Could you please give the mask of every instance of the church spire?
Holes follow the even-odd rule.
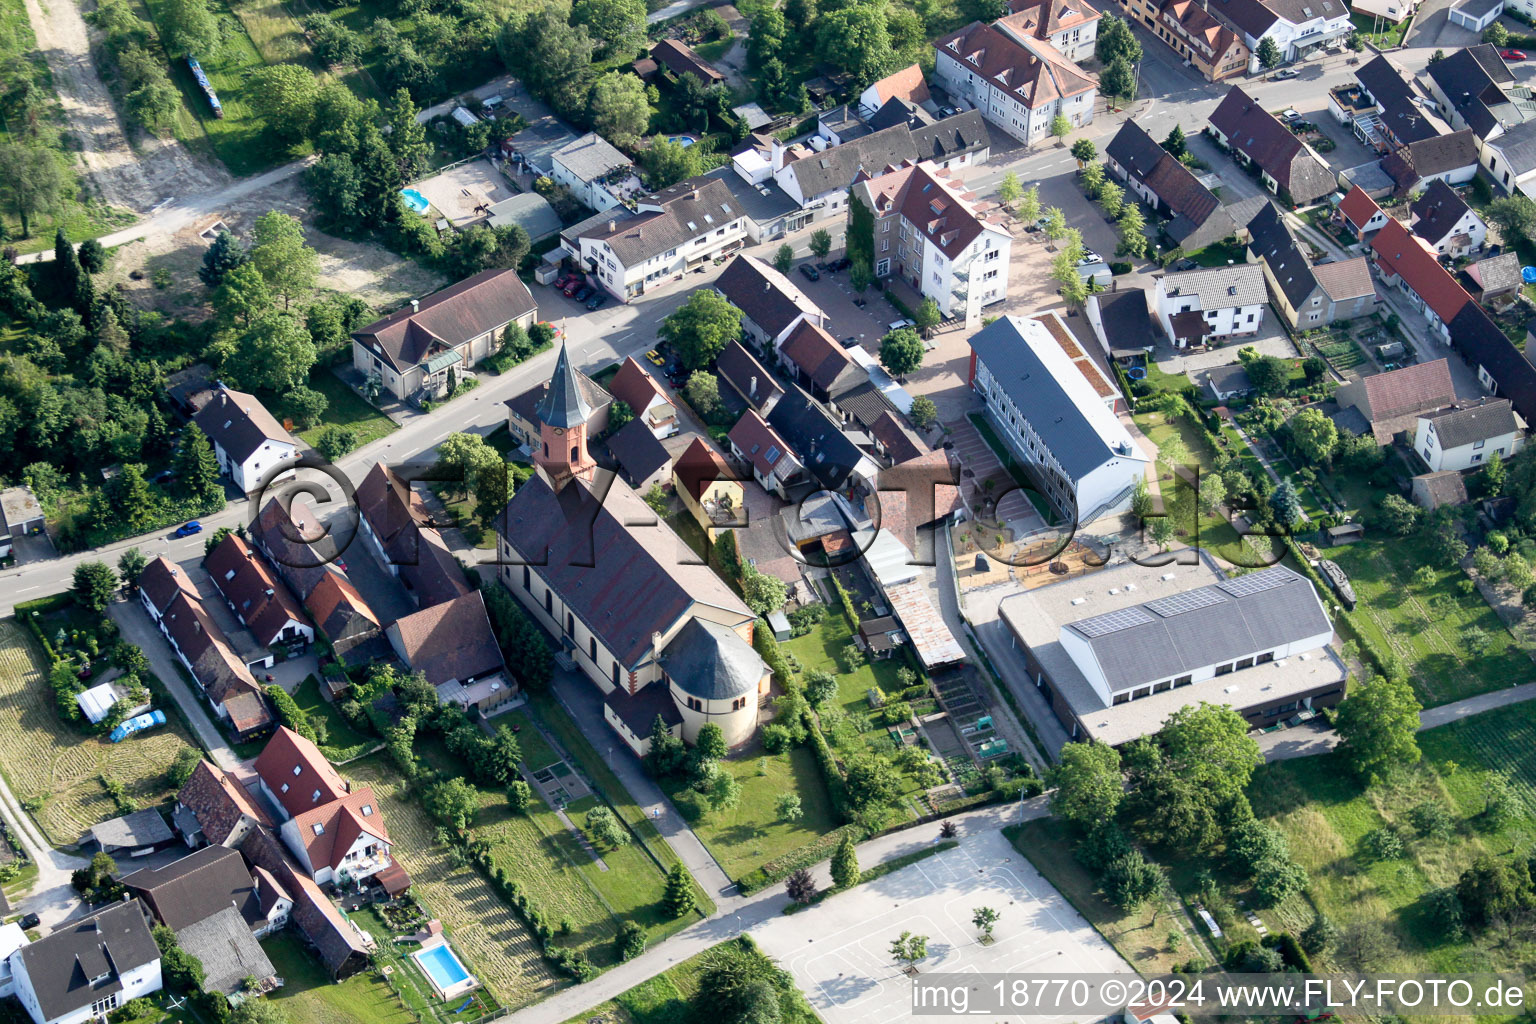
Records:
[[[535,454],[535,463],[543,470],[552,486],[557,490],[574,478],[590,479],[597,467],[587,448],[588,423],[594,411],[583,396],[576,371],[571,364],[566,346],[562,343],[554,373],[535,412],[540,424],[540,448]]]
[[[585,425],[592,414],[592,409],[582,396],[575,370],[570,363],[566,346],[563,340],[553,375],[544,396],[537,407],[536,414],[543,424],[568,429],[577,425]]]

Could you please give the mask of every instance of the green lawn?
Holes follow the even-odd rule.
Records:
[[[741,784],[741,803],[732,810],[714,810],[681,779],[666,780],[663,785],[670,797],[732,880],[767,862],[812,842],[838,826],[813,753],[808,746],[795,747],[784,753],[767,756],[756,742],[747,750],[728,759],[723,765]],[[804,814],[798,821],[786,822],[778,817],[775,802],[782,793],[798,793]]]
[[[292,930],[285,930],[262,941],[262,947],[285,985],[269,997],[284,1011],[291,1024],[417,1024],[417,1016],[403,1005],[389,986],[366,971],[339,982],[333,981]]]
[[[329,405],[319,424],[313,428],[300,432],[298,436],[308,444],[314,445],[326,426],[343,426],[355,432],[361,447],[379,439],[398,429],[398,425],[383,413],[367,402],[349,386],[326,368],[316,367],[311,373],[308,386],[326,396]]]
[[[1233,525],[1221,513],[1198,513],[1197,496],[1193,486],[1182,476],[1175,480],[1174,475],[1165,465],[1158,465],[1158,471],[1165,511],[1173,518],[1179,539],[1183,542],[1210,551],[1225,561],[1242,565],[1248,558],[1244,542]],[[1170,418],[1162,413],[1142,413],[1132,417],[1140,430],[1155,444],[1160,446],[1175,434],[1180,438],[1203,475],[1213,471],[1213,454],[1203,432],[1181,417]]]
[[[375,738],[359,733],[351,727],[339,712],[334,704],[323,698],[317,678],[309,675],[292,694],[294,700],[307,717],[318,716],[324,720],[326,728],[326,740],[320,747],[328,759],[334,762],[346,761],[358,756],[380,741]]]
[[[1395,25],[1384,18],[1377,19],[1366,13],[1352,13],[1351,19],[1355,28],[1363,38],[1370,40],[1373,44],[1382,49],[1390,49],[1400,45],[1413,18],[1407,18]],[[1373,28],[1380,29],[1373,32]]]
[[[1425,706],[1434,706],[1531,679],[1533,665],[1479,594],[1464,595],[1457,584],[1466,576],[1456,565],[1443,565],[1421,537],[1368,538],[1364,541],[1320,552],[1340,565],[1350,577],[1358,602],[1350,621],[1372,641],[1402,658],[1409,670],[1416,693]],[[1483,629],[1492,639],[1491,652],[1474,658],[1463,647],[1462,632],[1473,626]],[[1415,570],[1426,565],[1435,570],[1436,583],[1426,591],[1411,582]]]
[[[530,719],[520,711],[510,711],[496,717],[497,723],[506,725],[514,730],[519,742],[525,764],[531,772],[549,766],[561,758],[533,725]]]
[[[1246,262],[1246,250],[1244,246],[1221,241],[1186,255],[1190,259],[1204,267],[1224,266],[1230,263],[1240,264]]]

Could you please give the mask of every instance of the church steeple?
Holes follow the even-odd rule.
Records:
[[[534,456],[536,465],[543,469],[551,482],[557,489],[572,478],[579,477],[590,480],[597,466],[587,449],[587,426],[593,410],[583,396],[576,370],[571,365],[566,347],[563,341],[552,378],[536,409],[536,414],[540,422],[540,449]]]

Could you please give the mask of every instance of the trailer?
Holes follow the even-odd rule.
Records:
[[[223,109],[215,91],[205,73],[196,59],[188,55],[186,62],[194,78],[206,97],[215,118],[223,119]]]
[[[118,743],[129,736],[141,731],[166,724],[166,717],[163,711],[156,710],[136,716],[121,723],[112,730],[109,737],[112,743]]]

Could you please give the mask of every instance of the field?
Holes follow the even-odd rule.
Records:
[[[413,894],[442,922],[471,968],[505,1007],[518,1007],[538,1000],[561,984],[544,961],[533,936],[474,868],[454,866],[445,847],[433,841],[436,826],[400,780],[393,764],[375,754],[348,765],[345,774],[374,788],[387,821],[396,854],[413,879]]]
[[[1381,789],[1363,792],[1332,756],[1283,762],[1261,769],[1248,789],[1255,811],[1287,831],[1293,855],[1311,874],[1310,901],[1342,927],[1361,921],[1381,921],[1394,942],[1381,969],[1415,972],[1505,970],[1529,961],[1533,946],[1528,928],[1494,929],[1456,942],[1442,937],[1425,913],[1425,897],[1434,889],[1455,883],[1461,871],[1483,852],[1499,857],[1529,851],[1536,832],[1532,811],[1536,772],[1527,753],[1536,737],[1536,707],[1523,703],[1420,734],[1423,763]],[[1403,859],[1388,861],[1371,860],[1361,848],[1364,835],[1391,822],[1405,825],[1408,810],[1425,800],[1440,803],[1449,810],[1456,824],[1450,839],[1412,838]],[[1495,833],[1482,818],[1488,769],[1508,770],[1524,805]],[[1311,921],[1312,908],[1299,898],[1281,906],[1275,916],[1283,927],[1303,927]],[[1339,951],[1347,967],[1349,950]]]
[[[1371,540],[1320,552],[1348,572],[1359,603],[1350,621],[1371,640],[1401,657],[1407,666],[1416,692],[1424,706],[1434,706],[1492,690],[1529,678],[1533,667],[1495,613],[1477,593],[1463,594],[1457,584],[1466,576],[1458,567],[1441,565],[1422,539],[1416,536],[1379,541]],[[1482,628],[1492,640],[1488,652],[1476,657],[1469,654],[1461,637],[1471,627]],[[1436,572],[1436,583],[1426,590],[1412,583],[1413,572],[1426,564]]]
[[[369,972],[360,973],[335,984],[293,932],[284,931],[262,941],[261,945],[285,985],[270,996],[292,1024],[416,1024],[416,1015],[402,1005],[388,985]]]
[[[806,746],[795,747],[784,753],[767,756],[755,742],[750,749],[724,762],[722,766],[734,776],[742,787],[740,804],[732,810],[708,810],[703,800],[681,779],[667,780],[664,789],[731,879],[737,879],[766,862],[808,844],[837,826],[812,750]],[[780,794],[788,792],[800,794],[804,816],[796,822],[785,822],[776,815],[775,802]]]
[[[58,846],[75,845],[86,828],[120,813],[101,782],[102,777],[119,780],[141,808],[157,805],[174,795],[164,784],[163,775],[181,749],[195,746],[184,732],[176,715],[168,715],[168,725],[114,746],[104,738],[87,736],[59,722],[43,668],[45,655],[29,632],[13,619],[0,620],[0,768],[18,801],[42,800],[42,808],[33,814],[51,843]]]
[[[341,426],[356,432],[359,448],[398,430],[398,425],[383,413],[371,405],[327,368],[317,367],[311,373],[308,386],[324,394],[330,403],[317,427],[300,432],[298,436],[312,446],[327,426]]]

